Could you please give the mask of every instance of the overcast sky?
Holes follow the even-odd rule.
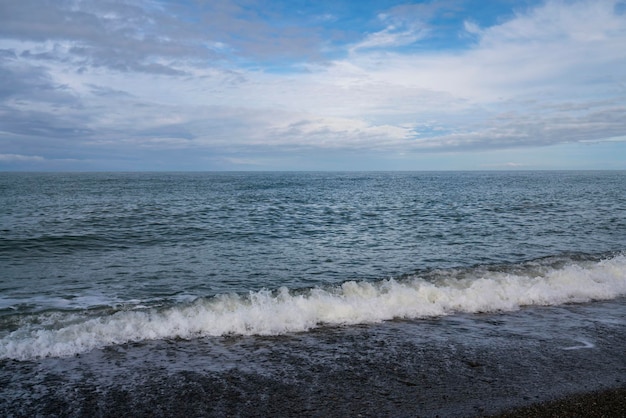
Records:
[[[349,0],[209,0],[205,1],[125,0],[1,0],[0,5],[0,170],[406,170],[495,169],[626,169],[626,1],[613,0],[566,1],[460,0],[439,1]]]

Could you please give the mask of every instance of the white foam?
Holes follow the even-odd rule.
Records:
[[[582,343],[582,345],[570,346],[561,348],[564,350],[571,350],[590,349],[595,348],[595,344],[592,343],[588,341],[581,339],[576,341]]]
[[[414,318],[438,316],[458,312],[490,312],[515,310],[527,305],[555,305],[563,303],[615,298],[626,295],[626,256],[621,255],[598,262],[572,263],[560,268],[545,268],[542,274],[493,272],[476,269],[473,277],[443,279],[435,284],[418,277],[400,281],[391,279],[377,282],[348,282],[330,289],[317,288],[295,293],[283,287],[274,292],[264,290],[243,295],[225,294],[210,298],[201,298],[191,303],[177,305],[161,310],[152,309],[123,311],[96,317],[83,316],[79,313],[57,313],[52,321],[43,321],[37,318],[0,339],[0,358],[29,359],[51,356],[67,356],[104,346],[142,340],[226,335],[230,334],[251,335],[273,335],[303,331],[325,324],[332,325],[371,323],[397,318]]]

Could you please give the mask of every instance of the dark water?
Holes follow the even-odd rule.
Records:
[[[535,400],[535,393],[516,397],[522,386],[540,382],[553,388],[555,393],[620,385],[626,369],[622,355],[626,330],[626,172],[457,172],[447,173],[0,173],[0,383],[5,411],[10,414],[112,415],[133,405],[139,415],[176,415],[175,411],[201,415],[269,415],[305,403],[304,415],[319,415],[356,405],[372,413],[360,384],[401,385],[376,398],[390,415],[441,413],[467,415],[484,413],[470,395],[443,402],[439,398],[469,387],[478,372],[493,391],[491,412],[516,399]],[[572,355],[596,368],[579,367],[569,378],[591,382],[586,389],[558,374]],[[416,410],[402,403],[418,389],[427,397]],[[510,350],[523,352],[530,347],[523,360],[549,371],[512,363]],[[191,411],[178,404],[190,390],[198,396]],[[153,393],[166,387],[177,388],[160,397]],[[329,398],[343,387],[344,397]]]

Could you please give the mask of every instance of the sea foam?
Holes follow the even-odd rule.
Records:
[[[460,312],[467,313],[509,311],[532,305],[556,305],[566,303],[615,298],[626,295],[626,254],[600,261],[570,262],[557,267],[521,268],[506,272],[476,268],[460,276],[443,274],[435,278],[418,276],[369,282],[350,281],[334,287],[293,290],[284,287],[273,291],[263,290],[246,294],[224,294],[162,308],[108,311],[95,315],[91,312],[59,312],[36,315],[29,319],[23,319],[17,329],[0,337],[0,358],[24,360],[53,356],[68,356],[111,345],[155,339],[183,338],[188,339],[205,336],[240,335],[275,335],[304,331],[324,325],[346,325],[377,322],[398,318],[421,318],[439,316]]]

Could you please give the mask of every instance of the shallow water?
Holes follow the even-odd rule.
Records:
[[[274,415],[339,416],[361,414],[365,416],[474,416],[497,413],[509,408],[552,399],[569,394],[624,386],[626,382],[626,360],[622,352],[626,343],[626,299],[546,307],[532,307],[506,314],[461,314],[421,320],[396,320],[378,324],[319,328],[309,332],[272,336],[244,336],[206,337],[189,340],[156,340],[112,346],[76,356],[29,361],[4,360],[0,364],[0,411],[18,416],[49,415],[93,416],[118,416],[131,410],[134,416],[231,416],[265,416]]]

